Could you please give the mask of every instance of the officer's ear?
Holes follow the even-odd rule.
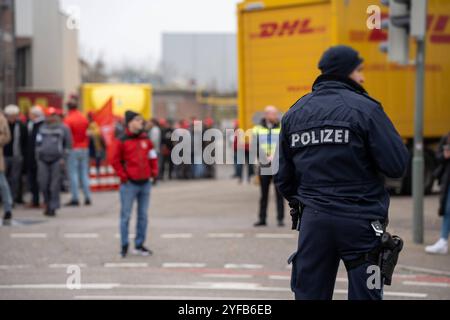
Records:
[[[364,69],[364,65],[362,64],[360,64],[349,76],[349,78],[361,85],[364,84],[365,80],[364,73],[363,74]]]

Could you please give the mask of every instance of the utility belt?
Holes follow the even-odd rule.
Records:
[[[362,254],[354,260],[344,261],[347,271],[351,270],[368,263],[372,265],[376,265],[380,268],[381,276],[385,285],[391,285],[393,273],[400,253],[403,248],[403,241],[400,237],[395,235],[393,237],[390,233],[386,232],[387,222],[384,226],[379,220],[371,222],[371,224],[377,236],[381,238],[380,244],[369,252]]]

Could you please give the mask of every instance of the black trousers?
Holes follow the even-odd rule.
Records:
[[[174,166],[171,160],[171,158],[170,154],[167,156],[162,156],[161,154],[160,161],[160,170],[159,179],[161,180],[165,180],[166,165],[168,168],[168,178],[170,181],[173,177]]]
[[[273,180],[273,176],[267,175],[259,175],[261,191],[260,205],[259,216],[260,221],[265,222],[267,217],[267,211],[268,201],[270,186]],[[283,198],[274,185],[277,204],[277,221],[284,221],[284,200]]]
[[[37,164],[35,165],[30,165],[28,172],[28,176],[29,190],[31,192],[32,196],[32,205],[37,206],[40,204],[39,197],[40,199],[40,193],[37,174]]]
[[[307,207],[304,211],[300,225],[300,229],[297,252],[289,260],[292,264],[291,288],[297,300],[332,300],[340,260],[347,261],[354,260],[363,254],[371,251],[380,244],[380,237],[376,236],[369,220],[358,218],[335,215],[316,211]],[[348,278],[348,300],[383,300],[383,285],[382,280],[376,272],[375,266],[368,262],[347,272]]]

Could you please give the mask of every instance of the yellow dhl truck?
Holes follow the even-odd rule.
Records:
[[[349,45],[357,49],[365,60],[365,87],[371,96],[380,101],[408,146],[412,149],[414,132],[415,82],[415,66],[401,66],[387,62],[387,55],[379,50],[380,44],[387,40],[387,31],[377,29],[371,30],[367,27],[369,5],[378,4],[382,10],[382,16],[387,18],[388,10],[379,1],[367,0],[248,0],[238,4],[238,46],[239,80],[238,102],[239,108],[239,122],[244,129],[248,129],[261,118],[262,109],[268,105],[275,105],[283,112],[287,111],[300,97],[310,92],[313,82],[320,73],[317,66],[322,53],[331,46],[341,44]],[[426,192],[430,191],[434,181],[432,173],[436,164],[433,149],[441,136],[450,131],[450,1],[438,0],[428,0],[428,21],[424,126],[426,173]],[[402,181],[396,181],[396,190],[404,193],[411,193],[411,169]],[[415,59],[415,44],[411,41],[411,60]]]
[[[147,84],[123,84],[101,83],[82,84],[81,90],[83,111],[86,112],[95,112],[101,110],[112,98],[113,106],[113,114],[118,117],[123,117],[126,110],[130,110],[134,111],[142,115],[146,119],[150,119],[152,115],[152,87]]]

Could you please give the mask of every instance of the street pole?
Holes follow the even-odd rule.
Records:
[[[426,48],[425,37],[422,38],[417,38],[416,72],[416,90],[415,113],[415,128],[414,145],[413,168],[412,187],[414,203],[413,222],[413,239],[415,244],[423,244],[424,238],[424,212],[424,156],[423,131],[423,122],[425,71],[425,62]]]

